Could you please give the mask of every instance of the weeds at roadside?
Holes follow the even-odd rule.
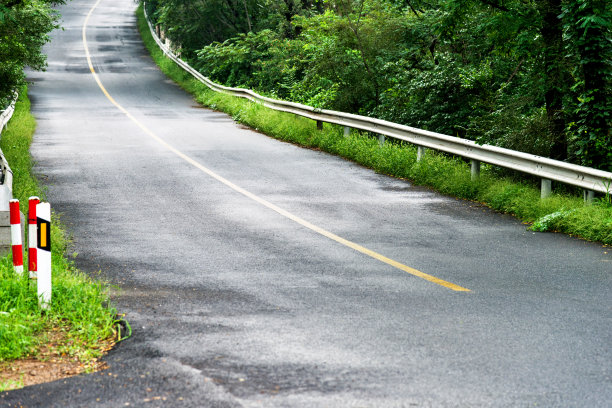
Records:
[[[76,269],[73,263],[64,256],[68,243],[57,214],[53,214],[51,233],[52,251],[52,273],[53,291],[51,309],[42,312],[38,305],[36,282],[29,279],[27,270],[23,275],[15,274],[10,256],[0,258],[0,362],[36,355],[40,346],[46,343],[48,332],[62,330],[65,343],[57,345],[57,351],[76,358],[87,366],[87,362],[94,360],[101,356],[110,339],[115,339],[116,331],[115,308],[107,307],[108,301],[107,285],[93,280]],[[28,196],[43,195],[32,173],[32,164],[29,149],[36,124],[30,112],[30,105],[25,87],[21,92],[14,114],[7,129],[2,132],[1,147],[13,172],[13,196],[20,200],[22,212],[27,212]],[[13,382],[2,386],[14,388],[19,383]]]
[[[598,198],[596,199],[598,204],[604,207],[608,208],[612,208],[612,178],[604,183],[604,186],[606,190],[606,192],[602,198]]]
[[[12,380],[8,380],[8,381],[0,383],[0,393],[5,391],[7,390],[11,390],[21,388],[23,387],[23,380],[16,381]]]

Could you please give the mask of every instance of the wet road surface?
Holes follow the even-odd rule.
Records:
[[[95,3],[91,0],[74,0],[61,8],[65,30],[53,33],[47,73],[31,73],[30,95],[38,126],[32,151],[37,172],[48,187],[48,198],[73,235],[78,267],[120,287],[112,300],[130,321],[135,333],[107,356],[109,370],[0,394],[0,406],[75,407],[167,406],[195,407],[606,407],[612,401],[611,258],[609,248],[556,234],[534,234],[512,217],[493,213],[477,204],[448,198],[403,181],[383,176],[341,159],[274,140],[236,124],[224,114],[203,109],[159,72],[143,47],[135,26],[134,1],[102,0],[89,19],[87,38],[93,66],[110,95],[138,121],[169,145],[226,180],[312,224],[415,269],[471,290],[460,293],[414,276],[322,236],[218,181],[155,140],[107,99],[94,80],[87,65],[81,33],[85,19]]]

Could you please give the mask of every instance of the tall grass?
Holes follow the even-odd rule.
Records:
[[[40,345],[45,343],[48,333],[52,331],[61,331],[67,340],[65,344],[59,345],[60,352],[78,357],[83,363],[98,357],[103,353],[99,345],[116,335],[115,322],[116,311],[108,306],[107,285],[94,281],[77,270],[72,262],[65,257],[67,241],[58,219],[54,213],[52,223],[51,237],[52,247],[52,282],[53,290],[51,308],[47,311],[42,312],[38,305],[36,283],[29,280],[27,271],[21,277],[14,272],[10,255],[0,259],[0,362],[35,355]],[[30,103],[27,97],[27,91],[25,87],[20,94],[13,117],[9,123],[8,129],[3,132],[0,145],[14,174],[13,187],[13,196],[19,199],[23,213],[27,211],[28,196],[37,195],[45,197],[32,173],[32,161],[29,150],[36,123],[30,112]]]
[[[164,56],[151,36],[141,8],[137,12],[139,29],[146,47],[162,71],[187,91],[194,95],[197,101],[208,107],[228,113],[237,121],[278,139],[339,155],[384,174],[407,179],[416,184],[431,187],[442,193],[460,198],[481,202],[498,211],[515,215],[526,223],[533,223],[537,231],[557,231],[610,245],[612,241],[612,207],[609,196],[596,200],[592,205],[584,206],[583,198],[564,193],[556,193],[552,197],[541,200],[539,188],[527,181],[523,182],[500,176],[492,167],[483,164],[479,180],[472,183],[468,163],[461,159],[430,151],[417,163],[416,147],[401,143],[389,142],[380,147],[377,139],[360,132],[353,131],[349,137],[343,137],[342,128],[325,123],[322,131],[318,130],[314,121],[287,113],[270,110],[257,103],[212,91],[178,66],[171,60]]]

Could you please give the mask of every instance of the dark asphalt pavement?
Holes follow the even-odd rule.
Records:
[[[134,335],[106,356],[109,370],[0,394],[1,407],[556,407],[607,407],[612,406],[611,249],[562,235],[532,233],[513,217],[497,214],[477,204],[448,198],[329,155],[280,142],[240,126],[223,114],[203,109],[159,72],[142,46],[135,26],[134,1],[102,0],[88,24],[87,38],[94,66],[109,94],[138,120],[167,143],[233,183],[315,225],[418,270],[472,290],[459,293],[411,275],[332,241],[229,188],[176,155],[143,131],[103,95],[88,69],[80,30],[94,0],[74,0],[62,7],[65,31],[56,31],[49,47],[49,71],[30,74],[32,109],[39,123],[32,152],[52,206],[73,234],[78,267],[121,287],[112,298],[133,326]]]

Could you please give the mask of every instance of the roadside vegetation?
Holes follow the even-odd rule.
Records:
[[[381,173],[407,179],[417,184],[431,187],[443,193],[457,197],[481,202],[498,211],[515,215],[528,224],[536,231],[557,231],[612,245],[612,204],[610,194],[597,198],[592,205],[585,206],[580,192],[562,188],[549,198],[541,200],[538,187],[533,180],[521,180],[511,175],[505,175],[493,166],[482,165],[480,180],[472,182],[470,178],[469,164],[463,160],[429,150],[420,162],[416,162],[416,148],[408,144],[387,142],[381,147],[376,139],[370,135],[353,131],[349,137],[344,137],[342,127],[325,124],[322,131],[318,130],[314,121],[289,114],[270,110],[250,101],[214,92],[180,68],[161,52],[151,36],[141,7],[138,11],[138,25],[145,43],[153,58],[165,74],[195,96],[197,101],[210,108],[226,112],[237,121],[276,138],[310,148],[318,149],[347,158]]]
[[[11,256],[0,258],[0,380],[0,391],[22,387],[32,380],[29,373],[20,372],[20,364],[24,359],[37,360],[36,368],[45,363],[70,364],[72,374],[99,369],[98,358],[112,347],[120,334],[116,309],[109,307],[108,285],[93,280],[76,269],[73,262],[65,255],[68,243],[65,232],[61,227],[58,218],[54,213],[51,232],[52,252],[52,302],[49,310],[41,311],[38,304],[36,282],[29,280],[26,263],[23,277],[14,272]],[[36,123],[29,110],[30,105],[27,95],[27,88],[23,87],[13,116],[8,127],[2,134],[0,145],[13,171],[13,196],[20,200],[21,209],[26,215],[28,198],[35,195],[44,199],[44,194],[32,173],[32,163],[29,150]],[[57,379],[43,375],[48,380]]]
[[[146,0],[147,13],[185,60],[212,80],[225,85],[252,89],[261,94],[316,107],[363,115],[582,165],[612,171],[612,2],[604,0],[247,0],[239,1]]]

